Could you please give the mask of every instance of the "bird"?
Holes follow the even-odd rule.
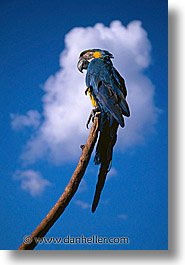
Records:
[[[98,205],[103,188],[105,183],[106,177],[111,168],[112,163],[113,149],[117,139],[117,132],[119,125],[123,128],[125,125],[124,116],[129,117],[130,115],[130,110],[126,99],[127,95],[127,91],[124,79],[113,65],[112,60],[114,57],[109,51],[100,49],[88,49],[80,53],[79,59],[77,65],[78,70],[83,74],[83,70],[87,70],[85,79],[86,85],[85,95],[89,94],[93,107],[86,125],[88,129],[90,121],[94,119],[97,115],[99,120],[98,132],[99,130],[98,142],[96,148],[94,160],[95,165],[100,165],[96,187],[91,211],[94,213]]]

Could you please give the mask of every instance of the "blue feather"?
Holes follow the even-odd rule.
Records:
[[[101,58],[96,58],[92,60],[89,64],[87,69],[86,80],[86,85],[90,90],[93,97],[97,105],[100,110],[99,121],[99,137],[95,155],[94,161],[96,165],[101,164],[100,169],[98,176],[98,182],[96,186],[96,189],[92,207],[92,213],[96,210],[105,181],[108,172],[112,161],[113,149],[117,139],[117,130],[119,125],[124,126],[124,120],[123,115],[129,117],[130,113],[128,105],[126,101],[127,92],[124,80],[119,73],[114,67],[110,59],[114,57],[108,52],[97,49],[92,50],[93,51],[100,51],[102,54]]]
[[[86,83],[87,87],[91,87],[94,95],[99,104],[104,111],[109,111],[121,126],[124,127],[124,122],[122,114],[126,116],[130,116],[130,111],[124,96],[126,89],[125,85],[123,88],[124,81],[117,71],[113,66],[111,60],[103,60],[99,58],[95,58],[97,59],[92,60],[89,65],[87,69],[86,79]]]

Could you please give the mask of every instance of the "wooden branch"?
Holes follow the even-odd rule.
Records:
[[[98,117],[95,117],[94,122],[91,128],[89,136],[86,144],[82,146],[81,145],[82,151],[82,153],[75,171],[74,172],[69,183],[68,184],[64,192],[55,205],[50,211],[40,224],[34,231],[22,244],[18,249],[19,250],[32,250],[36,247],[37,243],[37,240],[33,240],[39,238],[44,237],[49,230],[54,224],[64,211],[73,197],[77,190],[81,180],[84,174],[88,164],[97,139],[98,133]]]

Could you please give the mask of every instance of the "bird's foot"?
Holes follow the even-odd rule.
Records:
[[[87,88],[85,91],[85,96],[86,94],[86,97],[88,92],[92,92],[92,86],[88,87]]]
[[[86,124],[86,126],[89,130],[89,126],[88,128],[90,121],[91,123],[91,118],[93,123],[94,121],[94,117],[95,119],[96,115],[100,113],[100,109],[98,107],[93,109],[92,110],[89,116],[88,120]]]

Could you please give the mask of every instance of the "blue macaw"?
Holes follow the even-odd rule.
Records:
[[[86,77],[86,84],[87,88],[85,93],[88,93],[91,99],[94,108],[91,113],[87,123],[87,127],[92,117],[99,113],[99,130],[100,132],[94,160],[96,165],[101,164],[95,194],[92,206],[92,213],[96,210],[105,181],[107,173],[109,172],[112,161],[113,148],[116,142],[118,126],[124,127],[124,120],[123,115],[129,118],[130,114],[128,105],[126,101],[127,92],[124,80],[119,73],[113,66],[111,59],[114,58],[112,54],[106,50],[96,49],[84,50],[80,55],[77,66],[80,72],[83,72],[83,69],[87,70]]]

